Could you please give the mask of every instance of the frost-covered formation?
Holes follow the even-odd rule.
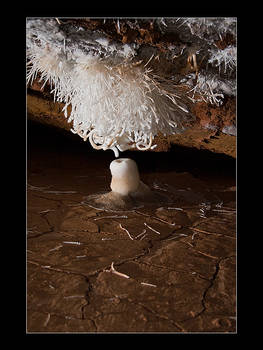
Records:
[[[85,140],[89,140],[92,146],[97,149],[112,149],[117,157],[120,151],[132,148],[143,150],[154,148],[153,141],[157,134],[169,135],[182,132],[194,118],[190,113],[187,106],[201,100],[218,106],[222,104],[225,96],[236,96],[236,64],[237,60],[236,35],[236,18],[211,17],[207,18],[167,18],[145,19],[122,19],[132,30],[141,33],[141,24],[150,24],[165,37],[168,33],[168,47],[156,45],[152,42],[142,44],[138,41],[131,44],[124,44],[120,41],[112,41],[112,34],[101,30],[92,31],[71,23],[60,25],[60,21],[53,18],[27,19],[27,49],[28,65],[27,80],[30,85],[36,78],[43,82],[43,86],[48,82],[53,90],[54,100],[65,104],[64,111],[65,115],[72,124],[72,132],[77,134]],[[106,19],[115,23],[120,34],[120,24],[118,19]],[[169,37],[175,37],[175,41],[169,41]]]
[[[236,76],[237,50],[236,46],[230,45],[222,49],[218,48],[215,44],[216,41],[221,40],[229,33],[236,40],[236,18],[228,17],[223,18],[219,17],[211,18],[182,18],[180,25],[187,26],[193,36],[198,38],[199,50],[195,53],[198,55],[205,51],[206,65],[206,69],[201,69],[192,90],[200,95],[203,100],[212,104],[221,105],[223,101],[224,95],[231,96],[236,96]],[[217,72],[214,68],[218,68]],[[211,66],[211,72],[209,69]]]
[[[209,50],[210,56],[208,62],[209,63],[216,67],[219,67],[219,73],[223,66],[224,73],[235,71],[237,62],[237,48],[233,46],[228,46],[222,50],[218,49],[214,49],[214,48]]]
[[[186,105],[175,85],[168,81],[154,74],[149,68],[147,62],[136,60],[136,46],[112,42],[97,32],[93,32],[72,27],[62,31],[55,19],[27,19],[27,47],[28,67],[27,80],[29,85],[38,75],[44,86],[48,82],[53,88],[54,100],[65,103],[64,112],[69,122],[73,122],[72,132],[76,133],[85,140],[89,139],[92,146],[97,149],[112,149],[117,157],[120,151],[132,148],[143,150],[156,147],[152,143],[155,135],[159,132],[163,134],[173,134],[184,130],[184,126],[191,118]],[[68,107],[72,109],[68,117]]]
[[[232,96],[236,96],[236,85],[235,80],[229,80],[221,78],[213,74],[205,72],[200,72],[197,77],[193,74],[189,74],[185,79],[181,80],[193,88],[187,92],[190,99],[194,102],[202,100],[211,104],[212,105],[217,105],[217,106],[221,105],[225,95]]]
[[[225,34],[229,33],[236,37],[236,18],[230,17],[194,17],[192,18],[178,18],[177,20],[183,22],[179,25],[186,25],[190,30],[192,35],[195,35],[202,39],[207,41],[211,43],[216,40],[221,39]]]
[[[205,101],[218,106],[222,104],[224,96],[236,96],[236,76],[237,54],[237,48],[235,43],[237,31],[237,22],[236,18],[230,17],[197,17],[185,18],[181,17],[179,18],[163,18],[156,20],[163,33],[168,32],[177,33],[182,41],[189,45],[197,63],[198,69],[198,74],[193,78],[192,74],[182,77],[181,82],[187,83],[192,89],[193,93],[190,95],[193,101],[198,101],[197,94]],[[229,43],[226,47],[222,48],[217,47],[215,42],[224,41],[227,35],[233,37],[233,43]]]

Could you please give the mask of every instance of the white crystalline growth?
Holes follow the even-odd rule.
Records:
[[[230,135],[237,136],[237,130],[235,125],[226,125],[228,126],[224,126],[224,128],[222,130],[223,133]]]
[[[46,21],[42,22],[32,20],[28,26],[28,68],[27,79],[29,85],[38,75],[44,86],[47,81],[53,88],[54,100],[65,103],[64,114],[73,125],[72,132],[77,134],[85,140],[89,139],[92,146],[97,149],[112,149],[117,157],[120,151],[136,147],[138,149],[143,150],[155,147],[152,143],[155,135],[159,132],[165,134],[174,134],[184,129],[184,123],[190,119],[187,108],[174,84],[154,75],[144,62],[140,64],[132,63],[131,59],[135,54],[133,48],[127,45],[111,44],[106,39],[93,37],[81,41],[81,36],[77,41],[58,30],[56,21]],[[71,111],[68,117],[68,106],[71,106]]]
[[[182,24],[187,25],[190,30],[192,35],[196,35],[204,40],[205,36],[209,42],[209,37],[216,34],[221,40],[223,35],[229,33],[234,36],[236,36],[236,27],[237,19],[234,17],[193,17],[191,18],[182,18]]]
[[[205,71],[201,71],[198,75],[197,80],[193,88],[189,92],[189,98],[196,102],[201,100],[200,99],[213,105],[220,106],[223,102],[224,95],[235,96],[236,92],[236,86],[235,81],[220,79],[214,75],[206,73]]]
[[[220,50],[221,49],[210,49],[209,51],[210,53],[210,57],[208,61],[210,63],[214,66],[219,67],[219,73],[222,66],[224,67],[224,74],[228,71],[235,71],[237,62],[237,48],[233,46],[229,46],[224,49]]]

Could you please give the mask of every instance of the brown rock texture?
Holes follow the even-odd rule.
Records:
[[[235,120],[236,114],[236,99],[228,99],[225,105],[218,107],[212,106],[204,102],[193,105],[193,113],[196,117],[195,125],[187,130],[182,134],[178,134],[166,137],[162,135],[158,135],[155,139],[157,146],[153,151],[157,152],[168,151],[173,145],[177,145],[199,149],[206,149],[216,153],[222,153],[230,156],[236,159],[236,137],[222,132],[224,126],[232,125]],[[68,123],[62,111],[64,104],[62,103],[54,102],[47,92],[43,95],[39,92],[40,86],[36,82],[27,93],[27,108],[28,118],[34,121],[70,132],[71,127],[71,123]],[[67,111],[70,113],[70,106]],[[212,129],[207,127],[212,125]],[[38,92],[34,93],[36,89]]]
[[[162,154],[149,154],[133,151],[129,155],[144,167],[141,172],[142,180],[154,190],[164,192],[173,197],[173,202],[161,207],[143,208],[127,212],[106,212],[89,207],[83,203],[83,198],[89,194],[109,190],[110,178],[108,167],[113,157],[111,152],[89,152],[58,141],[56,148],[49,134],[48,144],[44,142],[41,147],[29,146],[28,169],[27,209],[27,333],[34,333],[82,333],[156,333],[236,333],[236,239],[235,178],[227,176],[225,167],[222,175],[206,178],[199,173],[194,176],[188,170],[178,171],[176,157],[171,152],[168,167]],[[151,159],[155,159],[160,168],[154,170]]]
[[[48,81],[42,89],[43,82],[37,77],[27,89],[28,142],[27,173],[27,242],[26,246],[27,270],[27,316],[26,333],[206,333],[237,333],[236,266],[236,181],[235,174],[236,140],[235,132],[226,134],[227,127],[236,127],[236,96],[225,95],[220,107],[204,101],[190,103],[190,111],[195,117],[195,122],[183,133],[170,136],[158,134],[153,141],[158,146],[150,151],[124,151],[120,156],[132,158],[137,162],[142,181],[152,190],[167,197],[167,203],[148,205],[133,210],[113,212],[95,209],[85,203],[86,196],[110,191],[110,177],[109,164],[115,158],[112,151],[95,151],[90,144],[71,132],[72,124],[64,117],[64,103],[55,102]],[[236,44],[235,36],[224,32],[219,38],[213,33],[202,34],[202,26],[190,37],[186,27],[168,21],[154,20],[67,18],[56,18],[59,28],[64,33],[78,37],[78,28],[103,34],[111,43],[126,44],[135,44],[139,46],[137,59],[143,59],[146,63],[153,53],[155,57],[148,66],[174,82],[192,74],[196,79],[209,68],[218,74],[218,67],[209,67],[205,54],[213,44],[220,50]],[[193,87],[188,80],[183,87],[186,93]]]

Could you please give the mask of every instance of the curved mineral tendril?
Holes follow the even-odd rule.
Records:
[[[148,145],[147,146],[146,142],[144,142],[140,141],[136,143],[137,150],[138,149],[144,151],[149,149],[151,148],[153,139],[152,134],[150,134],[150,141]],[[143,147],[140,146],[142,143]]]

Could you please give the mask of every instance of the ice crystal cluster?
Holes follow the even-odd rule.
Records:
[[[219,67],[219,73],[223,66],[224,72],[226,74],[228,70],[233,71],[236,69],[237,57],[237,48],[233,46],[227,46],[227,47],[221,50],[217,49],[213,49],[215,48],[209,50],[210,56],[208,62],[212,64],[213,66],[218,67]]]
[[[229,33],[235,36],[236,34],[236,18],[232,17],[195,17],[191,18],[181,18],[183,24],[187,25],[190,30],[192,35],[195,35],[210,42],[214,40],[222,39],[223,35]]]
[[[153,139],[159,132],[167,135],[176,133],[184,130],[184,124],[191,119],[188,109],[175,85],[164,79],[154,74],[148,66],[148,62],[137,60],[135,46],[111,42],[106,37],[92,31],[85,31],[80,28],[71,28],[69,32],[60,30],[59,23],[54,19],[27,19],[27,54],[28,62],[27,81],[29,85],[36,78],[43,82],[43,86],[48,82],[52,88],[54,100],[65,104],[64,111],[65,115],[72,124],[72,132],[89,141],[94,148],[106,150],[111,148],[117,157],[121,151],[135,147],[140,150],[154,148]]]
[[[158,19],[158,24],[162,32],[167,31],[177,33],[179,38],[188,45],[197,62],[202,62],[202,67],[198,67],[198,75],[192,74],[182,77],[181,81],[193,88],[189,92],[189,97],[195,102],[202,100],[208,103],[217,105],[218,106],[222,104],[225,96],[236,96],[236,77],[237,55],[237,48],[235,43],[237,30],[237,19],[234,17],[178,17],[176,18],[166,18]],[[223,42],[227,36],[234,39],[220,48],[215,44],[218,42]]]
[[[237,62],[236,33],[236,18],[229,17],[189,18],[174,17],[176,18],[136,19],[124,19],[126,25],[138,32],[142,23],[153,23],[162,34],[173,34],[180,39],[180,43],[169,44],[167,50],[163,55],[155,45],[125,44],[113,40],[102,31],[92,31],[77,25],[60,25],[60,21],[53,18],[27,18],[27,80],[28,86],[36,79],[51,86],[55,101],[64,103],[64,114],[68,121],[72,123],[72,132],[89,141],[95,149],[112,149],[117,157],[121,151],[133,148],[141,150],[153,149],[156,145],[152,144],[157,134],[170,135],[183,131],[194,118],[189,111],[188,105],[201,100],[218,106],[222,104],[225,96],[236,96],[236,66]],[[165,58],[163,62],[172,62],[173,70],[170,76],[163,74],[164,68],[158,59],[160,53]],[[186,63],[193,62],[194,71],[183,73]],[[114,20],[120,33],[120,20]],[[224,42],[226,36],[232,40]],[[221,41],[221,46],[216,43]]]
[[[236,40],[237,22],[236,18],[230,17],[211,17],[207,18],[203,18],[178,18],[179,26],[184,26],[189,29],[194,41],[196,40],[199,50],[195,53],[198,55],[203,49],[207,58],[207,68],[201,70],[198,75],[192,90],[194,92],[192,98],[197,93],[205,101],[218,106],[222,104],[224,95],[232,96],[236,96],[236,77],[237,55],[237,47],[230,44],[221,50],[215,45],[215,41],[222,40],[225,35],[230,34]],[[218,75],[214,69],[211,73],[208,68],[209,64],[212,68],[218,68]]]
[[[235,81],[231,80],[223,79],[213,74],[205,72],[199,73],[195,84],[192,83],[193,78],[196,78],[192,75],[189,75],[188,84],[194,87],[188,91],[189,97],[193,102],[202,101],[209,103],[212,105],[220,106],[222,103],[225,95],[230,96],[235,96],[236,92],[236,86]]]

